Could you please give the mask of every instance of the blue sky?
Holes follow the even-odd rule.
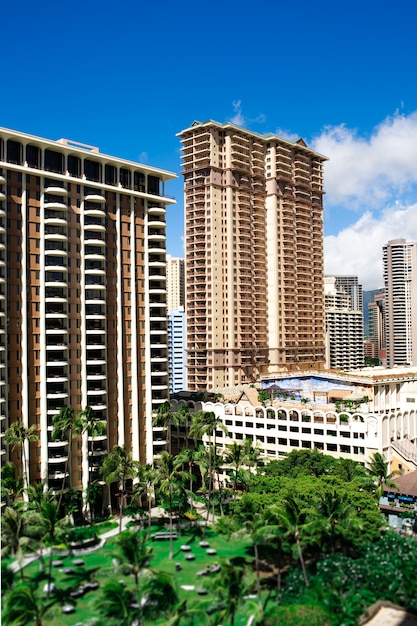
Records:
[[[277,2],[213,1],[200,3],[162,0],[157,3],[89,0],[22,2],[2,6],[2,96],[0,100],[0,125],[53,139],[64,137],[98,146],[102,152],[142,162],[180,173],[180,144],[175,134],[197,120],[233,121],[257,132],[275,132],[289,138],[302,136],[307,144],[330,158],[325,171],[325,270],[329,273],[356,273],[366,288],[377,288],[382,282],[381,245],[396,237],[417,240],[417,47],[416,42],[417,4],[412,0],[385,1],[363,0]],[[182,257],[183,207],[181,177],[169,186],[168,193],[177,197],[177,206],[168,210],[168,253]]]

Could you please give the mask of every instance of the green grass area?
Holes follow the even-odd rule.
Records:
[[[201,528],[195,527],[184,531],[173,543],[173,559],[169,560],[169,540],[156,541],[148,540],[153,552],[150,567],[155,570],[167,572],[172,575],[177,585],[180,599],[207,603],[208,596],[199,596],[196,589],[202,587],[210,588],[215,578],[215,574],[202,577],[197,576],[197,572],[223,560],[235,557],[245,557],[250,562],[253,558],[249,544],[243,540],[230,540],[222,535],[218,535],[210,528],[206,529],[204,540],[209,542],[209,547],[216,550],[216,555],[208,555],[205,547],[200,547],[201,535]],[[100,550],[81,556],[54,556],[54,561],[59,560],[63,562],[59,568],[52,567],[53,581],[57,588],[66,588],[75,582],[70,576],[63,572],[67,567],[77,571],[84,569],[99,568],[93,577],[102,585],[110,579],[123,580],[131,587],[134,583],[133,576],[126,576],[117,569],[114,563],[116,556],[115,538],[110,538]],[[61,612],[61,608],[57,605],[49,619],[45,619],[45,624],[55,626],[73,626],[80,621],[86,626],[92,616],[91,603],[101,593],[100,589],[87,592],[84,597],[78,599],[74,613],[66,615]],[[40,562],[36,561],[25,568],[24,573],[28,578],[36,578],[40,571]],[[246,624],[248,615],[236,621],[236,626]],[[75,566],[73,561],[82,558],[85,566]],[[182,585],[195,586],[196,590],[183,590]],[[195,560],[187,560],[185,555],[190,552],[195,556]],[[188,545],[191,551],[187,552],[181,550],[182,545]],[[152,527],[152,533],[161,531],[161,527]],[[45,558],[44,566],[46,569],[49,560]],[[182,567],[178,572],[176,568],[177,563]],[[40,583],[41,590],[46,581]]]

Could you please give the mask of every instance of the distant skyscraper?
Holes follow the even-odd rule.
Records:
[[[327,349],[327,367],[348,370],[360,368],[364,366],[364,342],[362,296],[362,286],[358,284],[358,278],[353,276],[325,276],[325,305]]]
[[[261,135],[229,123],[197,122],[179,134],[182,141],[185,200],[186,300],[187,326],[187,375],[189,390],[226,387],[252,382],[265,373],[300,368],[322,369],[325,359],[323,276],[323,189],[322,168],[325,158],[308,148],[301,139],[294,143],[271,134]]]
[[[180,307],[176,310],[172,310],[168,312],[168,330],[169,352],[169,377],[170,393],[175,393],[186,389],[186,363],[185,340],[186,333],[185,328],[185,314],[184,307]]]
[[[390,240],[383,248],[384,277],[386,296],[386,309],[385,319],[387,358],[387,363],[389,367],[406,364],[417,365],[417,242],[408,242],[404,239]]]
[[[152,414],[168,397],[168,368],[165,258],[166,254],[166,205],[174,202],[165,195],[165,183],[176,176],[163,170],[103,154],[97,148],[65,140],[52,141],[0,128],[0,375],[1,432],[11,424],[21,420],[24,427],[35,426],[40,440],[27,446],[27,475],[31,481],[41,480],[45,486],[59,490],[63,482],[85,492],[89,479],[99,479],[98,468],[103,457],[117,444],[131,452],[134,459],[150,463],[164,448],[164,444],[153,439]],[[70,460],[68,437],[51,440],[52,420],[62,407],[71,407],[76,413],[91,406],[94,418],[106,423],[105,432],[91,436],[86,433],[72,444]]]
[[[185,306],[184,268],[184,259],[180,258],[172,257],[168,255],[167,258],[167,303],[168,311],[175,310]]]
[[[372,355],[368,355],[379,359],[381,364],[386,364],[386,350],[385,327],[385,289],[380,289],[379,292],[374,293],[373,300],[368,305],[368,339],[373,345]]]
[[[186,347],[185,314],[184,259],[168,256],[167,259],[167,287],[168,321],[169,359],[169,377],[170,393],[175,393],[186,389]]]

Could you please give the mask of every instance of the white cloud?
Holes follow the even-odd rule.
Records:
[[[232,102],[232,104],[234,111],[234,115],[230,120],[230,122],[239,126],[245,126],[246,121],[241,108],[241,100],[237,100]]]
[[[324,199],[325,215],[332,230],[336,232],[339,224],[339,233],[325,237],[325,273],[330,274],[352,274],[358,276],[365,289],[374,289],[383,285],[382,264],[382,246],[392,239],[403,238],[409,241],[417,241],[417,110],[407,116],[397,112],[377,126],[365,137],[343,125],[325,128],[321,134],[313,140],[310,147],[330,158],[325,165],[324,184],[326,195]]]
[[[382,253],[382,246],[392,239],[403,238],[409,241],[417,241],[417,203],[406,206],[395,205],[382,211],[381,215],[376,215],[369,211],[365,212],[355,223],[343,229],[336,235],[326,236],[324,244],[325,252],[325,273],[339,275],[356,275],[365,290],[375,289],[383,286]]]
[[[301,137],[291,131],[284,129],[278,128],[275,130],[275,134],[281,138],[291,142],[294,142],[296,141]]]
[[[409,192],[411,187],[417,183],[417,110],[407,116],[399,113],[387,118],[375,128],[369,137],[360,137],[356,130],[348,129],[345,125],[326,127],[320,135],[313,140],[312,147],[331,159],[325,165],[325,177],[326,203],[329,207],[343,204],[345,208],[358,209],[365,206],[375,208],[379,208],[403,194]]]
[[[266,120],[266,116],[262,113],[258,114],[255,118],[247,118],[243,113],[242,108],[242,104],[241,100],[232,101],[232,105],[234,110],[234,114],[230,121],[232,123],[242,127],[247,127],[253,123],[263,124]]]
[[[138,162],[144,164],[148,162],[148,154],[146,151],[142,151],[138,156]]]

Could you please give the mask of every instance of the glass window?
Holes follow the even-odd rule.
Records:
[[[57,173],[63,173],[63,156],[61,153],[47,149],[44,156],[45,160],[44,166],[45,170]]]
[[[105,182],[106,184],[115,185],[117,182],[117,174],[116,167],[109,165],[105,164]]]
[[[7,140],[7,161],[11,163],[22,164],[22,145],[18,142],[11,140]]]
[[[84,171],[85,177],[89,180],[97,182],[101,182],[101,163],[87,159],[84,162]]]
[[[67,165],[69,176],[80,177],[81,169],[81,162],[79,158],[75,156],[71,155],[68,156]],[[79,192],[80,191],[77,186],[77,192]]]
[[[40,150],[38,147],[31,145],[27,145],[26,148],[26,160],[27,164],[29,167],[38,168],[40,167]]]

